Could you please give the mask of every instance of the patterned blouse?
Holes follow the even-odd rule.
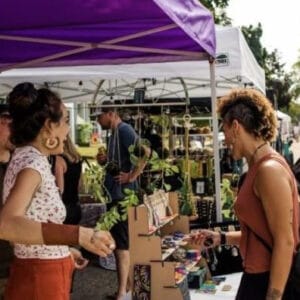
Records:
[[[61,199],[54,177],[51,172],[51,168],[46,155],[43,155],[35,148],[31,146],[24,146],[16,149],[8,166],[4,181],[3,196],[3,201],[5,202],[7,198],[19,172],[25,168],[29,168],[38,171],[41,177],[41,185],[33,196],[31,202],[26,211],[26,217],[32,220],[40,222],[50,222],[60,224],[64,221],[66,213],[65,207]],[[28,258],[53,259],[66,257],[70,255],[69,248],[68,246],[42,245],[35,245],[17,244],[14,244],[14,254],[19,258]]]

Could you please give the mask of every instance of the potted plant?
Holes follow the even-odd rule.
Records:
[[[81,146],[85,147],[90,145],[91,136],[93,129],[93,128],[92,124],[88,123],[84,123],[80,124],[77,124],[76,128],[77,130],[77,143],[80,147]]]

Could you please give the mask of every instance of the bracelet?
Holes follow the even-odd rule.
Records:
[[[41,222],[41,228],[44,244],[49,245],[78,245],[79,241],[79,226],[75,225],[58,224],[52,223],[45,223]]]
[[[226,237],[226,233],[222,231],[220,231],[220,245],[226,245],[227,244]]]

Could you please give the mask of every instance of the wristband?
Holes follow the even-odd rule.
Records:
[[[43,239],[45,245],[78,245],[79,243],[79,226],[61,224],[49,223],[41,223],[41,227]]]
[[[222,231],[220,233],[220,245],[226,245],[227,244],[226,237],[226,233]]]

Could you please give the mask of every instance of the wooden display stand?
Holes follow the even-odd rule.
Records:
[[[178,199],[177,193],[169,193],[169,204],[173,211],[173,215],[166,218],[165,222],[158,227],[152,230],[149,229],[148,218],[148,211],[145,205],[129,208],[128,213],[129,232],[130,252],[130,261],[131,265],[130,270],[130,280],[132,284],[134,284],[133,271],[135,265],[149,265],[151,268],[151,300],[165,299],[182,300],[182,295],[175,281],[175,262],[166,262],[165,260],[171,253],[163,255],[161,248],[161,237],[178,231],[185,233],[189,233],[189,221],[187,216],[179,216]]]

